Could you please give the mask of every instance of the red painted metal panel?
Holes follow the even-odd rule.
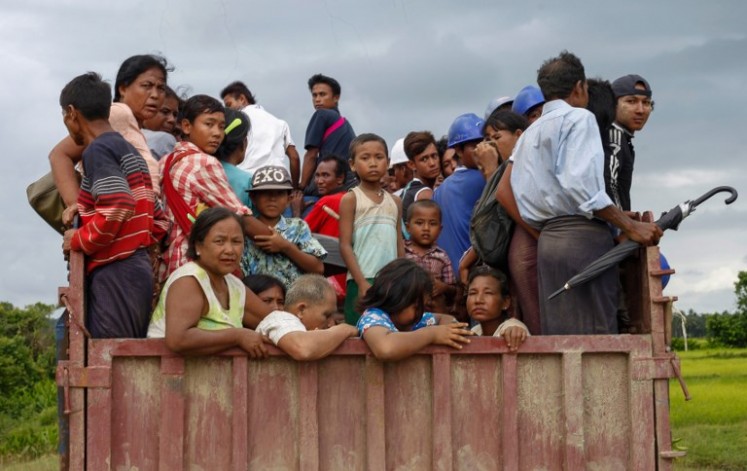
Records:
[[[319,465],[318,407],[317,399],[318,389],[318,365],[314,363],[304,363],[299,366],[300,379],[299,384],[299,454],[301,471],[319,471]]]
[[[384,415],[385,419],[386,443],[385,453],[387,470],[433,469],[432,457],[433,453],[433,418],[432,414],[433,402],[432,365],[429,357],[417,356],[394,363],[384,364],[385,383],[384,388],[385,404]]]
[[[503,470],[515,470],[519,468],[520,445],[518,431],[518,409],[517,405],[518,391],[518,357],[515,355],[506,355],[501,359],[502,373],[502,389],[503,403],[501,420],[502,428],[502,442]]]
[[[70,367],[84,367],[86,363],[86,342],[84,300],[84,255],[79,252],[71,252],[69,260],[69,288],[61,291],[61,300],[69,314],[69,339],[68,356]],[[73,470],[84,469],[86,456],[85,401],[85,390],[76,388],[66,388],[64,392],[65,396],[65,409],[69,411],[68,419],[70,436],[68,461],[69,469]]]
[[[585,441],[583,461],[586,467],[591,469],[622,470],[630,469],[630,446],[621,447],[619,443],[629,443],[633,440],[631,434],[632,428],[630,411],[628,355],[620,353],[613,354],[584,354],[582,358],[583,402],[583,427],[585,431]]]
[[[549,471],[563,469],[564,453],[564,420],[562,359],[555,349],[555,355],[539,355],[535,354],[519,355],[519,362],[517,372],[517,393],[520,453],[520,470],[545,469]]]
[[[501,459],[502,374],[502,361],[500,356],[488,356],[456,355],[451,357],[451,386],[452,429],[451,436],[452,444],[453,466],[454,470],[500,469]]]
[[[299,469],[299,363],[287,358],[272,358],[262,361],[249,361],[248,382],[247,381],[248,401],[249,431],[247,450],[249,463],[248,469],[272,469],[295,470]]]
[[[112,405],[111,418],[111,468],[115,470],[136,468],[143,471],[158,470],[159,452],[158,434],[161,427],[160,410],[161,389],[160,362],[158,358],[134,358],[122,357],[112,360],[112,370],[113,376],[111,398]]]
[[[161,378],[160,389],[161,406],[160,415],[159,444],[159,469],[184,469],[185,408],[184,378],[185,368],[184,358],[169,356],[161,358],[160,369]]]
[[[324,470],[344,469],[353,471],[366,469],[366,425],[366,356],[333,356],[319,362],[317,404],[318,409],[319,469]],[[370,447],[376,443],[369,440]],[[380,427],[383,432],[383,419]],[[383,447],[383,436],[381,442]]]
[[[382,363],[377,361],[371,356],[367,356],[365,367],[366,401],[366,444],[367,470],[372,471],[383,471],[388,468],[386,461],[387,437],[385,431],[385,416],[382,412],[386,410],[384,368]]]
[[[432,370],[433,398],[432,403],[433,439],[433,452],[432,461],[434,470],[449,471],[453,470],[452,427],[451,386],[451,374],[450,355],[438,354],[432,356]]]
[[[246,392],[248,377],[248,358],[244,356],[238,356],[233,358],[232,396],[233,403],[232,420],[232,471],[242,471],[246,470],[246,464],[248,460],[247,445],[248,439],[248,400]]]
[[[104,470],[110,470],[112,443],[111,445],[112,427],[112,394],[111,381],[109,387],[93,388],[88,390],[87,407],[87,452],[86,461],[89,469]],[[98,367],[111,367],[111,363],[108,359],[105,350],[97,347],[97,341],[92,341],[89,349],[88,362],[89,366]]]

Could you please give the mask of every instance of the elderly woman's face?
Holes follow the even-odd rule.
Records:
[[[195,246],[198,264],[210,273],[218,275],[226,275],[238,269],[244,246],[244,235],[241,227],[235,219],[227,218],[213,225],[206,236],[204,241],[198,242]]]
[[[166,83],[163,71],[159,67],[154,67],[137,76],[135,80],[128,85],[123,85],[119,87],[121,102],[127,105],[132,111],[139,123],[140,122],[153,118],[158,112],[163,103],[165,96],[165,87]]]

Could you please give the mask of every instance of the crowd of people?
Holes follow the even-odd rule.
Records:
[[[332,352],[348,337],[361,336],[378,359],[401,359],[432,343],[460,348],[474,335],[499,335],[514,352],[529,335],[614,334],[625,331],[627,324],[620,271],[614,266],[590,283],[549,301],[548,295],[625,237],[650,246],[663,234],[655,224],[641,222],[631,210],[630,192],[634,162],[633,135],[644,127],[653,107],[651,87],[641,75],[625,75],[612,82],[588,78],[578,57],[565,51],[541,64],[535,82],[515,94],[491,100],[482,118],[471,112],[456,117],[444,137],[438,140],[431,131],[410,131],[390,148],[377,133],[356,134],[349,119],[340,113],[341,85],[333,78],[318,73],[307,80],[314,110],[306,130],[303,156],[298,153],[287,123],[260,106],[244,82],[231,82],[220,91],[220,99],[206,95],[180,97],[166,84],[170,69],[164,57],[137,55],[122,62],[113,89],[93,71],[74,78],[60,93],[63,120],[69,134],[49,154],[56,185],[65,203],[63,250],[85,252],[87,328],[93,338],[163,337],[171,350],[187,354],[208,354],[239,346],[256,359],[267,355],[266,343],[273,343],[297,360],[318,359]],[[345,272],[331,273],[327,250],[320,236],[337,240]]]

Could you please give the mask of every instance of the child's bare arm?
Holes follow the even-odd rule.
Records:
[[[341,324],[322,330],[317,330],[305,332],[292,332],[285,335],[279,340],[277,346],[286,353],[296,360],[301,361],[310,361],[320,359],[326,357],[339,347],[342,342],[348,338],[353,337],[357,335],[357,328],[348,324]]]
[[[392,332],[384,327],[378,326],[369,327],[362,336],[377,359],[387,361],[396,361],[412,355],[428,345],[433,344],[449,346],[461,350],[462,345],[471,342],[467,337],[474,334],[465,328],[466,324],[456,323],[451,323],[447,325],[430,326],[409,332]]]
[[[363,275],[354,253],[352,245],[352,236],[356,202],[355,193],[349,192],[341,199],[340,206],[340,216],[339,225],[340,233],[339,237],[340,253],[352,277],[359,287],[359,292],[361,296],[366,292],[363,288],[369,286]]]
[[[292,261],[304,272],[322,274],[324,271],[323,261],[312,254],[302,251],[297,245],[286,239],[279,233],[273,230],[271,235],[259,235],[255,236],[253,243],[262,250],[269,253],[281,253],[287,257]]]
[[[55,183],[61,196],[67,207],[76,206],[78,195],[80,188],[75,173],[74,165],[81,160],[83,151],[86,147],[75,144],[71,137],[67,136],[58,143],[51,151],[49,155],[50,164]]]
[[[469,272],[473,265],[478,261],[478,257],[474,247],[470,247],[464,254],[460,260],[458,269],[459,273],[459,280],[462,284],[467,285]]]

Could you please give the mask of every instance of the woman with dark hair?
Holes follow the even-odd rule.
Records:
[[[226,128],[231,133],[238,124],[235,119],[227,123],[223,105],[216,99],[206,95],[195,95],[186,102],[183,109],[181,124],[186,140],[177,143],[173,153],[161,160],[163,195],[166,201],[166,213],[174,221],[169,236],[169,246],[165,254],[165,265],[160,274],[161,281],[188,261],[188,238],[195,218],[204,208],[223,206],[240,215],[244,232],[249,236],[272,233],[269,228],[252,217],[252,211],[241,202],[230,185],[225,170],[214,154],[218,151],[226,136]],[[248,132],[248,118],[246,124]]]
[[[109,122],[113,129],[121,134],[140,153],[147,163],[153,185],[153,192],[160,193],[158,164],[152,155],[141,129],[144,121],[155,116],[164,100],[167,75],[170,69],[165,58],[153,55],[136,55],[125,60],[118,71],[114,88],[114,101],[110,109]],[[76,202],[80,189],[79,180],[76,176],[74,166],[81,160],[84,147],[76,144],[68,135],[50,151],[49,159],[57,188],[67,208],[63,216],[63,223],[70,224],[76,212]]]
[[[243,250],[244,240],[241,217],[227,208],[215,207],[203,211],[197,218],[189,235],[187,255],[191,260],[172,273],[165,284],[148,329],[148,337],[165,338],[167,346],[176,353],[199,354],[213,354],[232,347],[241,347],[253,358],[264,358],[267,353],[261,336],[252,330],[272,310],[245,286],[241,280],[232,274],[238,267]]]

